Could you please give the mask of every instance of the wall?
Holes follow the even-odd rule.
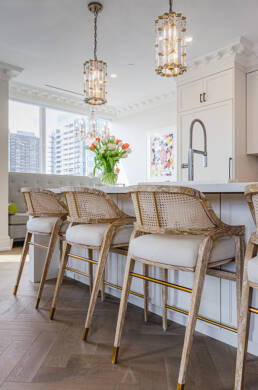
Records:
[[[111,123],[111,133],[117,137],[130,144],[133,151],[127,159],[122,160],[120,166],[121,170],[118,181],[127,184],[135,184],[139,182],[146,181],[147,177],[147,140],[148,134],[157,132],[162,129],[167,130],[171,129],[176,129],[176,101],[169,101],[168,103],[164,103],[160,106],[126,116],[112,122]]]

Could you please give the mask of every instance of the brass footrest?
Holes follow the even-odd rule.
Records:
[[[178,382],[177,386],[177,390],[184,390],[185,385],[183,384],[179,384]]]
[[[13,295],[16,295],[17,293],[18,287],[19,286],[15,285],[13,291]]]

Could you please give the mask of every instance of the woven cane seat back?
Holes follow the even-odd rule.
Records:
[[[118,208],[113,201],[108,195],[101,191],[92,189],[85,188],[85,189],[74,190],[70,190],[64,189],[65,196],[68,208],[69,213],[68,220],[75,222],[87,223],[88,222],[111,222],[119,218],[123,214]]]
[[[29,215],[36,216],[59,216],[66,215],[67,211],[65,205],[58,196],[54,193],[50,191],[41,189],[28,189],[24,188],[21,190],[24,196],[25,201],[28,212]]]
[[[214,228],[216,225],[209,216],[202,203],[202,199],[194,196],[183,193],[169,192],[164,189],[164,191],[141,191],[132,193],[132,197],[134,205],[137,221],[138,223],[146,228],[155,229],[155,228],[172,229],[183,231],[194,230],[202,230]]]
[[[258,236],[258,184],[252,184],[245,187],[245,196],[247,199],[253,218],[257,228],[256,229],[256,233]]]

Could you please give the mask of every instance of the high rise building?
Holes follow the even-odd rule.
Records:
[[[19,131],[15,132],[9,132],[9,170],[13,172],[21,172],[36,173],[40,173],[40,141],[39,137],[36,137],[34,133],[28,132]]]
[[[48,173],[55,174],[80,175],[84,176],[90,174],[93,170],[94,164],[92,152],[86,150],[85,143],[80,141],[80,140],[76,135],[76,127],[78,127],[78,120],[69,120],[60,125],[60,127],[53,130],[50,135],[49,146],[49,150]],[[86,119],[80,119],[80,126],[82,121],[84,128],[86,125]]]

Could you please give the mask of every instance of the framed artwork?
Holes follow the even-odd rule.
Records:
[[[168,130],[157,133],[149,134],[148,139],[148,157],[147,176],[148,180],[159,181],[176,181],[177,176],[176,173],[176,151],[175,130]]]

